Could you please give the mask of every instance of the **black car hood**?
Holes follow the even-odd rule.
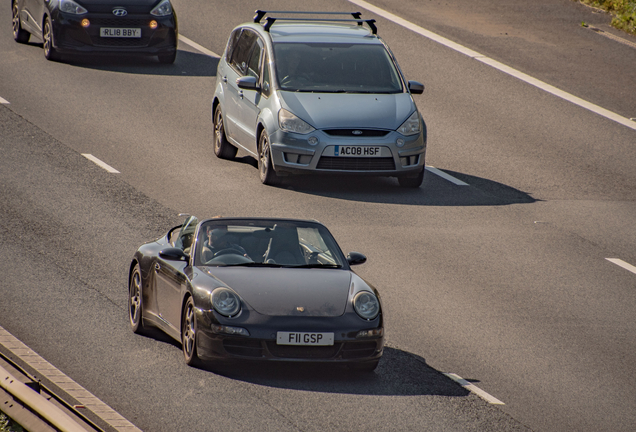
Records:
[[[86,8],[91,13],[111,13],[115,7],[120,7],[126,9],[129,15],[132,14],[147,14],[158,4],[160,0],[77,0],[77,2]]]
[[[259,313],[272,316],[292,316],[333,317],[343,315],[346,307],[351,280],[351,274],[348,270],[336,269],[308,269],[274,268],[222,267],[207,267],[208,272],[231,288],[238,294],[254,309]]]

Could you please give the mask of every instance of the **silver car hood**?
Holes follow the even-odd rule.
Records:
[[[390,94],[323,93],[286,92],[280,90],[280,95],[288,110],[317,129],[342,128],[367,128],[396,130],[416,108],[410,94],[406,93]]]
[[[280,316],[334,317],[343,315],[346,307],[351,280],[351,273],[345,270],[333,269],[250,268],[241,267],[208,267],[209,273],[232,289],[257,312],[265,315]]]

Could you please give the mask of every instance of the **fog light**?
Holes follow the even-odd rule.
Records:
[[[312,136],[307,139],[308,143],[313,146],[318,144],[319,141],[317,137],[313,136]]]
[[[153,20],[150,23],[150,28],[154,30],[155,29],[159,26],[158,25],[157,21]]]
[[[355,338],[357,338],[381,337],[383,334],[383,328],[376,328],[378,329],[366,330],[359,331]]]
[[[232,335],[236,335],[249,336],[248,330],[239,327],[225,326],[213,324],[211,326],[211,330],[216,333],[220,333]]]
[[[400,138],[399,137],[396,141],[396,145],[399,147],[400,147],[404,146],[405,142],[404,139]]]
[[[88,19],[84,18],[83,20],[82,18],[81,25],[82,27],[86,28],[90,26],[90,21]]]

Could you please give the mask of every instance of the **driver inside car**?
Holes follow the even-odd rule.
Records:
[[[245,249],[239,245],[231,242],[226,228],[216,228],[209,226],[206,229],[207,240],[204,243],[202,250],[202,258],[204,262],[208,262],[214,258],[225,253],[229,253],[238,254],[249,258]]]

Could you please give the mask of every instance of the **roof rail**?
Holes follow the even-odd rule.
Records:
[[[261,23],[261,20],[268,14],[292,14],[315,15],[351,15],[353,19],[314,18],[296,18],[267,16],[266,21],[263,25],[265,31],[269,31],[275,21],[308,21],[351,22],[355,22],[361,27],[365,22],[372,31],[372,34],[377,34],[377,27],[374,19],[362,20],[360,12],[321,12],[299,11],[273,11],[255,10],[254,23]]]

